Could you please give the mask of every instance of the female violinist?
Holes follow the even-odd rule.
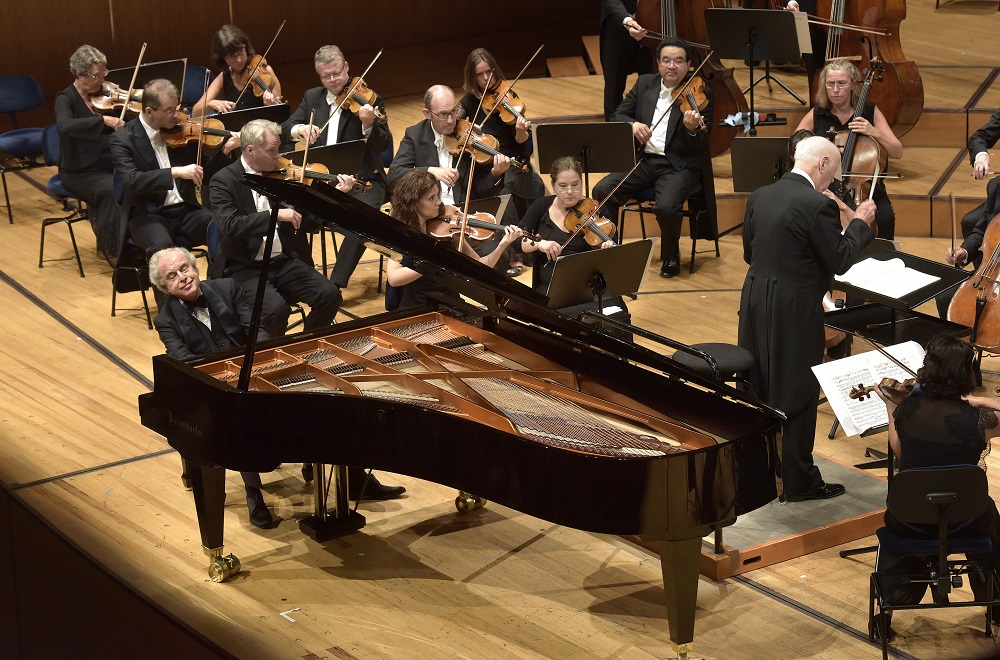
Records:
[[[213,36],[211,50],[212,61],[221,71],[212,81],[205,95],[193,106],[191,116],[196,117],[209,112],[225,112],[280,103],[281,91],[280,82],[270,66],[262,63],[254,77],[268,88],[260,90],[261,84],[249,79],[254,65],[255,52],[247,35],[235,25],[224,25]],[[246,84],[253,87],[241,95]]]
[[[483,119],[492,107],[503,95],[508,85],[494,57],[485,48],[476,48],[468,56],[465,65],[463,87],[466,93],[459,102],[464,117],[482,128],[483,132],[497,138],[500,152],[507,156],[529,163],[533,152],[533,142],[531,136],[531,124],[524,115],[524,104],[513,92],[509,93],[502,103],[484,123]],[[504,175],[504,186],[512,196],[512,201],[519,217],[523,216],[528,207],[545,194],[544,184],[535,170],[525,171],[517,167],[510,167]],[[523,267],[523,255],[515,248],[511,251],[508,275],[517,276]],[[483,98],[482,108],[477,111]]]
[[[838,132],[847,130],[873,138],[883,148],[890,159],[899,159],[903,153],[903,146],[891,129],[879,108],[871,103],[866,103],[860,117],[854,117],[854,111],[860,95],[860,73],[849,60],[835,60],[826,65],[820,73],[817,85],[817,105],[804,116],[797,129],[808,129],[818,136],[827,137],[831,130]],[[883,183],[880,179],[875,185],[873,197],[877,209],[876,216],[879,238],[890,239],[894,237],[895,216]]]
[[[425,234],[428,223],[442,214],[439,183],[435,176],[425,170],[411,170],[402,176],[392,189],[392,217]],[[387,261],[387,280],[392,287],[403,288],[401,307],[424,304],[429,293],[450,293],[449,289],[438,282],[434,275],[423,275],[415,269],[415,263],[408,257],[404,256],[401,262]],[[517,226],[505,226],[498,229],[502,234],[502,238],[492,252],[484,256],[477,255],[467,241],[463,243],[463,254],[490,267],[495,266],[504,250],[523,234]],[[452,247],[457,247],[457,237],[451,241]]]
[[[979,465],[985,469],[984,459],[990,449],[990,441],[1000,435],[997,413],[1000,408],[1000,398],[971,396],[977,384],[974,369],[975,350],[967,341],[948,335],[940,335],[928,342],[923,366],[917,373],[917,383],[910,395],[896,406],[879,389],[875,390],[885,403],[889,414],[889,443],[898,459],[901,471],[916,468],[961,465]],[[961,535],[975,536],[988,533],[993,541],[992,557],[994,562],[1000,561],[1000,517],[992,501],[987,511],[962,531]],[[918,603],[927,585],[917,584],[899,588],[892,598],[894,604]],[[885,516],[885,525],[896,534],[909,537],[917,536],[913,526],[899,524],[888,511]],[[985,582],[971,571],[970,583],[977,600],[985,597]],[[900,561],[887,558],[894,566],[882,566],[883,558],[880,552],[879,568],[901,573],[912,572]],[[933,525],[927,528],[925,537],[937,538],[937,526]]]
[[[103,91],[107,70],[107,59],[103,53],[90,45],[82,45],[70,56],[69,67],[75,81],[55,97],[56,124],[60,139],[60,155],[59,170],[66,187],[82,196],[89,208],[89,216],[100,250],[111,259],[116,258],[114,245],[116,241],[115,220],[119,212],[114,194],[113,178],[114,168],[109,147],[109,136],[124,124],[117,115],[101,115],[95,110],[92,96]]]

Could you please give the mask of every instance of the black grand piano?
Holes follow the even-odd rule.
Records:
[[[239,559],[223,552],[224,470],[267,472],[288,461],[316,464],[317,514],[299,525],[318,540],[361,528],[365,519],[350,510],[342,468],[334,468],[328,493],[322,466],[365,465],[458,488],[457,507],[465,511],[491,500],[554,523],[590,531],[659,541],[670,637],[680,654],[685,654],[693,637],[702,538],[776,498],[776,449],[780,433],[780,413],[726,385],[702,378],[660,354],[546,309],[545,297],[320,182],[311,186],[247,176],[247,183],[271,198],[335,223],[394,254],[406,253],[485,306],[399,311],[270,341],[239,352],[221,353],[182,363],[165,355],[154,357],[154,391],[139,398],[142,424],[166,437],[188,465],[204,549],[210,558],[210,576],[219,583],[239,570]]]

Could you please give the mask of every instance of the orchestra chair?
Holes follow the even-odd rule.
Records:
[[[0,175],[10,224],[14,223],[5,173],[46,166],[37,159],[43,156],[43,128],[18,128],[17,114],[38,108],[43,104],[44,98],[42,88],[34,77],[25,75],[0,76],[0,113],[9,114],[13,129],[0,134]]]
[[[715,257],[720,257],[719,238],[715,192],[714,177],[710,158],[703,158],[701,171],[702,177],[688,196],[685,204],[686,208],[680,211],[680,215],[688,219],[692,243],[689,272],[693,274],[698,238],[715,241]],[[655,187],[650,187],[639,192],[630,200],[621,206],[617,227],[619,243],[623,236],[626,213],[638,213],[643,239],[647,237],[644,218],[647,213],[655,215]],[[711,250],[702,250],[703,254]]]
[[[203,66],[188,64],[186,67],[182,92],[181,95],[181,106],[187,110],[189,114],[192,107],[202,96],[204,89],[204,84],[207,68]],[[214,114],[213,111],[208,114]]]
[[[991,540],[988,534],[960,538],[961,531],[991,507],[986,473],[975,464],[903,470],[894,475],[887,498],[887,509],[897,521],[913,529],[915,538],[900,536],[884,527],[876,531],[878,542],[875,569],[870,578],[869,635],[871,642],[880,639],[884,659],[888,657],[889,625],[892,611],[953,607],[986,607],[985,636],[993,636],[991,621],[1000,616],[1000,598],[995,570],[990,560]],[[963,575],[983,574],[986,584],[986,600],[950,602],[949,592],[962,586]],[[924,564],[922,572],[904,573],[887,570],[895,559],[913,557]],[[904,598],[917,604],[891,604],[893,587],[909,586],[918,590]],[[928,585],[934,599],[928,603],[919,603]],[[929,536],[926,529],[937,526],[937,536]],[[966,555],[963,559],[949,560],[950,555]]]
[[[42,220],[39,254],[39,262],[38,267],[42,269],[44,261],[58,261],[67,260],[74,257],[50,259],[44,259],[44,251],[45,233],[48,226],[62,222],[66,224],[81,277],[85,277],[80,255],[74,233],[73,224],[79,221],[88,219],[88,212],[85,201],[78,195],[67,188],[63,182],[61,174],[57,173],[48,179],[46,187],[49,194],[62,203],[63,210],[70,214],[65,216],[49,217]],[[58,166],[60,149],[59,135],[55,124],[51,124],[43,130],[43,156],[46,166]]]

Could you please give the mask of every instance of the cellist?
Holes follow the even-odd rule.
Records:
[[[848,60],[836,60],[827,64],[820,73],[817,85],[817,104],[803,118],[796,130],[806,129],[819,136],[827,137],[831,131],[838,132],[847,130],[872,137],[879,143],[890,159],[899,159],[903,153],[903,146],[891,129],[881,111],[872,103],[866,103],[860,117],[855,117],[854,112],[860,93],[860,74],[855,66]],[[895,216],[883,183],[880,179],[875,185],[873,197],[877,209],[876,216],[879,237],[891,240],[894,236]]]

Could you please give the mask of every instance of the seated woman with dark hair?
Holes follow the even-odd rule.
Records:
[[[917,373],[917,384],[909,396],[896,406],[877,389],[889,412],[888,436],[891,448],[899,460],[900,470],[957,465],[979,465],[985,470],[984,458],[989,452],[991,439],[1000,435],[997,413],[1000,408],[1000,398],[971,396],[976,384],[974,368],[975,349],[967,342],[952,336],[941,335],[928,342],[923,366]],[[993,543],[992,558],[994,567],[1000,567],[1000,518],[994,503],[987,511],[960,532],[960,536],[977,536],[988,532]],[[919,572],[924,562],[886,557],[880,552],[878,562],[880,570],[903,573]],[[890,600],[895,604],[911,604],[919,602],[927,585],[901,585]],[[914,537],[914,528],[900,523],[887,510],[884,524],[896,535]],[[977,599],[985,599],[985,583],[974,571],[970,576],[971,587]],[[926,531],[926,537],[937,537],[937,527],[931,524]]]

